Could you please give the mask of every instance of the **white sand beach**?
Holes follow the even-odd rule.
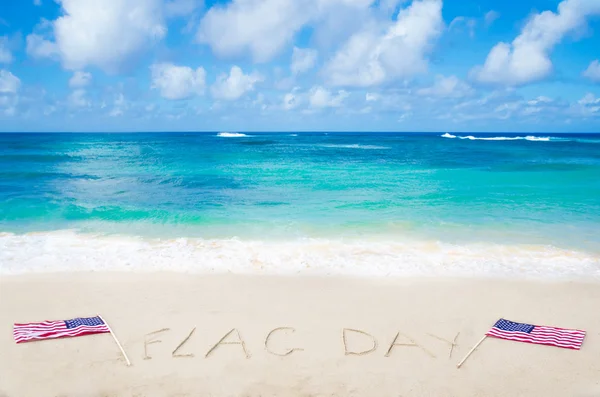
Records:
[[[2,276],[0,282],[0,397],[226,396],[554,396],[600,396],[600,284],[580,282],[548,282],[427,278],[373,278],[194,275],[179,273],[125,273],[101,272]],[[522,322],[588,330],[582,350],[578,351],[488,338],[459,370],[455,365],[500,317]],[[128,368],[109,334],[15,344],[12,335],[12,323],[63,319],[101,314],[113,328],[133,363]],[[244,342],[248,357],[240,344],[220,345],[205,357],[213,345],[234,328],[226,341],[236,341],[238,332]],[[373,345],[372,337],[346,329],[346,351],[343,340],[344,328],[370,333],[377,344],[375,351],[362,355],[345,354],[369,351]],[[196,328],[190,339],[173,355],[175,348]],[[396,345],[385,357],[397,334]]]

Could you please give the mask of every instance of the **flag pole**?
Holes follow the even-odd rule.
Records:
[[[126,361],[127,365],[127,366],[131,366],[131,364],[129,359],[121,344],[120,343],[115,334],[111,328],[108,324],[102,317],[103,316],[98,315],[98,316],[104,323],[107,327],[109,331],[123,355]]]
[[[460,368],[462,365],[468,358],[487,337],[487,335],[483,335],[485,336],[470,350],[460,363],[458,363],[457,368]]]

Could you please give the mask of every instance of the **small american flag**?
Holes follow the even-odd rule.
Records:
[[[586,332],[582,330],[568,329],[554,327],[540,326],[523,323],[512,322],[501,318],[485,335],[504,339],[537,344],[548,345],[578,350],[581,348]]]
[[[67,320],[51,321],[47,321],[36,323],[14,324],[14,329],[13,333],[16,343],[21,343],[30,341],[56,338],[81,336],[100,333],[107,333],[111,331],[100,316],[86,318],[78,318]]]

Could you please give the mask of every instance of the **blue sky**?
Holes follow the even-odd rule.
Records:
[[[241,0],[220,1],[182,0],[0,0],[0,131],[277,131],[300,130],[405,131],[600,132],[600,0],[530,0],[526,1],[456,0]]]

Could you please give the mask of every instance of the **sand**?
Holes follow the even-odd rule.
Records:
[[[172,273],[119,273],[115,272],[3,276],[0,280],[0,396],[23,397],[106,396],[420,396],[600,396],[600,283],[423,278],[367,279],[218,275],[203,276]],[[488,338],[460,370],[455,365],[499,317],[530,323],[584,329],[589,331],[581,351]],[[12,340],[12,323],[60,319],[101,314],[114,329],[133,364],[128,368],[109,334],[18,344]],[[234,329],[225,341],[243,340],[248,358],[241,344],[218,345],[207,358],[205,355],[220,339]],[[346,349],[343,340],[344,327],[371,334],[378,345],[374,351],[361,355],[345,354],[371,350],[373,338],[355,331],[346,331]],[[172,351],[195,329],[194,333],[173,357]],[[397,344],[385,357],[398,332]],[[165,328],[169,328],[150,337],[146,334]],[[266,345],[264,339],[274,330]]]

